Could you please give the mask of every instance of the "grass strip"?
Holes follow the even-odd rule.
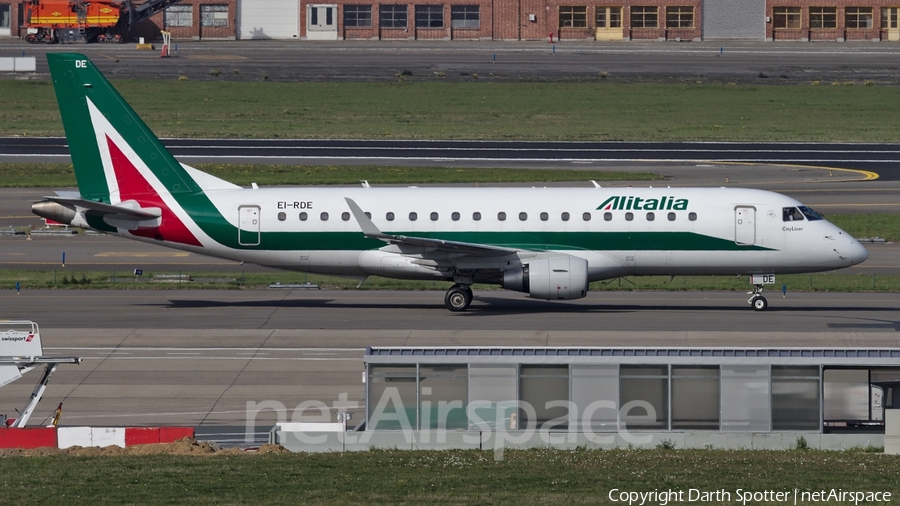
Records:
[[[793,85],[764,85],[613,83],[604,80],[572,82],[499,82],[491,79],[459,83],[435,81],[409,82],[317,83],[118,80],[113,84],[157,135],[167,137],[266,138],[465,139],[583,141],[621,140],[640,141],[789,141],[900,142],[900,87],[810,82]],[[63,136],[63,131],[51,82],[0,80],[0,136]]]
[[[382,166],[328,165],[226,164],[196,164],[196,168],[238,185],[248,186],[252,183],[271,186],[284,185],[323,185],[356,184],[365,179],[371,184],[474,184],[588,181],[649,181],[660,180],[664,177],[650,173],[597,170],[539,169]],[[0,187],[70,187],[76,185],[72,164],[0,163]]]
[[[610,503],[610,491],[684,491],[683,505],[691,489],[712,492],[721,490],[731,495],[702,503],[759,504],[763,501],[742,502],[737,493],[772,491],[789,492],[792,505],[794,489],[798,489],[798,504],[817,504],[812,500],[803,500],[800,492],[841,490],[852,491],[891,492],[891,504],[900,492],[900,457],[865,451],[764,450],[558,450],[544,448],[529,450],[505,450],[503,460],[495,460],[493,452],[474,450],[418,451],[380,450],[350,453],[180,456],[66,457],[9,457],[0,459],[0,487],[8,504],[56,503],[101,505],[110,504],[453,504],[589,504]]]
[[[359,280],[292,272],[252,272],[230,271],[208,272],[144,272],[142,276],[135,276],[132,271],[80,271],[76,265],[69,264],[66,268],[51,270],[22,270],[0,269],[0,287],[13,288],[17,281],[23,290],[36,289],[264,289],[277,284],[285,285],[314,284],[323,289],[357,290]],[[590,291],[745,291],[752,288],[747,277],[721,276],[647,276],[618,278],[591,283]],[[805,274],[777,275],[777,284],[766,288],[778,292],[784,284],[789,292],[900,292],[900,275],[816,273]],[[436,281],[414,281],[371,276],[358,288],[364,290],[447,290],[453,283]],[[500,290],[499,286],[475,284],[474,290]]]

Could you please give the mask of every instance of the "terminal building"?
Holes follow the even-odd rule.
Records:
[[[270,439],[296,451],[326,451],[383,448],[467,448],[494,449],[545,446],[572,448],[656,447],[664,443],[678,448],[785,449],[801,444],[823,449],[885,446],[885,425],[900,425],[900,348],[573,347],[555,348],[509,347],[368,347],[365,356],[365,418],[355,432],[311,437],[287,426],[274,428]]]
[[[564,41],[571,40],[621,41],[634,40],[685,41],[732,39],[768,41],[777,40],[814,41],[900,41],[899,6],[885,0],[528,0],[418,0],[407,3],[397,0],[336,0],[332,3],[307,0],[183,0],[135,27],[131,36],[158,37],[161,30],[171,31],[173,39],[304,40],[489,40],[499,41],[542,40]],[[0,0],[0,36],[25,37],[26,0]]]

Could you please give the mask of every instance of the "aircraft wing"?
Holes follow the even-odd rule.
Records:
[[[487,254],[505,255],[517,251],[516,249],[479,244],[430,238],[414,237],[399,235],[386,234],[380,231],[358,205],[355,201],[349,198],[344,198],[366,237],[376,238],[390,244],[405,245],[432,248],[445,251],[477,253],[481,255]]]

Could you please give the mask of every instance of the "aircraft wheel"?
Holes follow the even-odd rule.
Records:
[[[767,307],[767,301],[764,297],[760,296],[755,297],[751,303],[754,310],[757,311],[765,311]]]
[[[464,287],[457,285],[455,285],[446,292],[445,299],[445,304],[450,311],[455,312],[465,311],[468,307],[472,300],[473,295],[471,290],[468,286]]]

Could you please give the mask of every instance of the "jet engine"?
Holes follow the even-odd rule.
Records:
[[[531,260],[523,266],[504,271],[502,286],[507,289],[528,293],[530,297],[548,300],[565,300],[582,298],[586,296],[588,285],[588,264],[587,260],[569,255],[554,255],[546,257],[541,257]]]

